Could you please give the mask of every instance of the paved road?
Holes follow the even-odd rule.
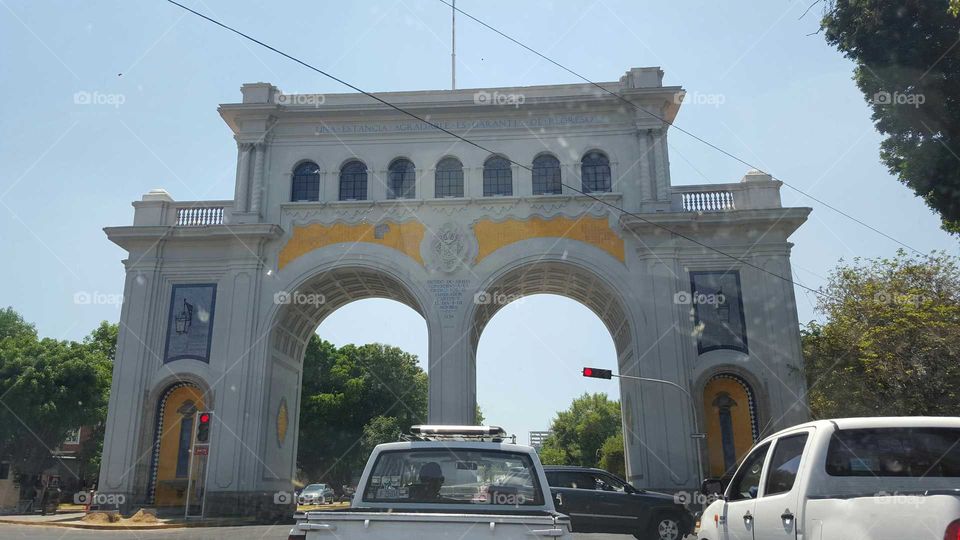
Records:
[[[286,540],[290,525],[176,529],[145,531],[116,531],[82,530],[68,528],[39,526],[22,526],[6,524],[0,524],[0,538],[4,539],[27,538],[41,540],[92,540],[96,539],[115,540],[258,540]],[[573,536],[578,540],[629,540],[632,536],[597,534],[577,534]]]

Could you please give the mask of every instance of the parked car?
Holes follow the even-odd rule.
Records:
[[[732,540],[746,538],[757,540],[797,538],[824,540],[868,539],[875,540],[960,540],[960,418],[932,417],[892,417],[888,418],[852,418],[809,422],[778,432],[758,442],[743,460],[720,498],[704,509],[697,538],[703,540]],[[720,482],[709,478],[701,486],[704,493],[720,492]]]
[[[289,534],[289,540],[327,540],[333,538],[378,540],[415,538],[419,540],[449,539],[470,540],[530,539],[540,537],[568,538],[572,535],[569,518],[557,512],[539,458],[533,448],[504,442],[506,435],[499,427],[475,426],[414,426],[411,430],[413,440],[382,444],[375,447],[367,462],[350,508],[339,511],[308,511],[295,514],[296,524]]]
[[[309,505],[326,504],[333,501],[334,497],[334,490],[326,484],[319,483],[307,485],[300,493],[298,497],[298,503],[301,505]]]
[[[678,540],[693,531],[694,518],[683,505],[676,503],[672,495],[638,489],[616,475],[600,469],[583,467],[547,465],[543,468],[558,510],[570,517],[574,531],[596,533],[627,533],[643,540]]]

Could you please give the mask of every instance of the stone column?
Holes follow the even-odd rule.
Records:
[[[670,175],[669,157],[667,141],[666,126],[659,131],[657,139],[658,145],[658,162],[660,165],[660,173],[657,178],[657,198],[661,201],[670,201],[670,188],[671,184]]]
[[[265,142],[261,142],[254,143],[255,153],[254,172],[251,193],[250,211],[256,214],[260,214],[261,209],[264,185],[264,164]]]
[[[638,144],[638,161],[637,165],[639,182],[639,191],[641,200],[646,201],[654,199],[654,176],[652,165],[652,157],[650,154],[652,150],[649,140],[649,130],[639,128],[636,135]]]
[[[624,404],[625,450],[629,466],[629,480],[642,487],[663,490],[694,489],[699,481],[697,469],[695,440],[691,436],[695,430],[693,412],[696,406],[686,394],[675,387],[661,383],[621,379],[621,398]],[[621,373],[670,381],[691,392],[686,352],[689,348],[690,334],[684,331],[689,323],[689,306],[674,304],[674,294],[684,273],[676,259],[652,256],[637,261],[642,267],[638,293],[645,301],[642,307],[645,322],[635,329],[639,349],[620,367]]]
[[[235,203],[234,212],[242,213],[248,211],[248,195],[250,160],[250,152],[252,145],[249,143],[238,143],[238,158]]]
[[[428,369],[429,383],[428,422],[439,424],[473,424],[475,416],[476,390],[475,351],[471,337],[462,331],[461,322],[465,312],[472,312],[473,293],[470,280],[453,274],[439,276],[430,282],[429,289],[445,295],[460,291],[460,304],[456,306],[456,300],[446,295],[426,316],[429,336]]]
[[[137,472],[150,460],[153,431],[144,427],[145,419],[150,417],[157,403],[145,403],[147,379],[161,361],[147,343],[155,342],[151,331],[162,326],[156,319],[158,312],[167,313],[163,308],[157,309],[156,302],[165,304],[166,298],[158,292],[157,266],[144,263],[135,268],[128,268],[124,288],[124,300],[120,316],[120,323],[106,423],[98,488],[100,494],[123,495],[126,499],[125,511],[137,504],[144,504],[142,486],[136,486]],[[141,255],[131,253],[131,258]]]

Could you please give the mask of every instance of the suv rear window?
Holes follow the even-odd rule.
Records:
[[[826,472],[832,476],[856,476],[941,477],[960,477],[960,429],[950,428],[873,428],[841,430],[833,434],[828,450],[826,462]]]
[[[538,506],[544,504],[535,468],[529,456],[521,453],[492,450],[431,449],[390,451],[381,453],[371,471],[363,497],[365,502],[449,504],[479,504],[509,506]]]

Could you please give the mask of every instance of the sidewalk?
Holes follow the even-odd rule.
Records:
[[[252,518],[233,518],[194,520],[187,520],[183,518],[158,518],[156,522],[148,523],[140,523],[126,520],[110,523],[89,522],[81,521],[86,514],[82,512],[70,512],[47,516],[35,515],[22,515],[0,516],[0,524],[33,525],[98,530],[146,530],[197,527],[222,527],[251,525],[257,522]]]

